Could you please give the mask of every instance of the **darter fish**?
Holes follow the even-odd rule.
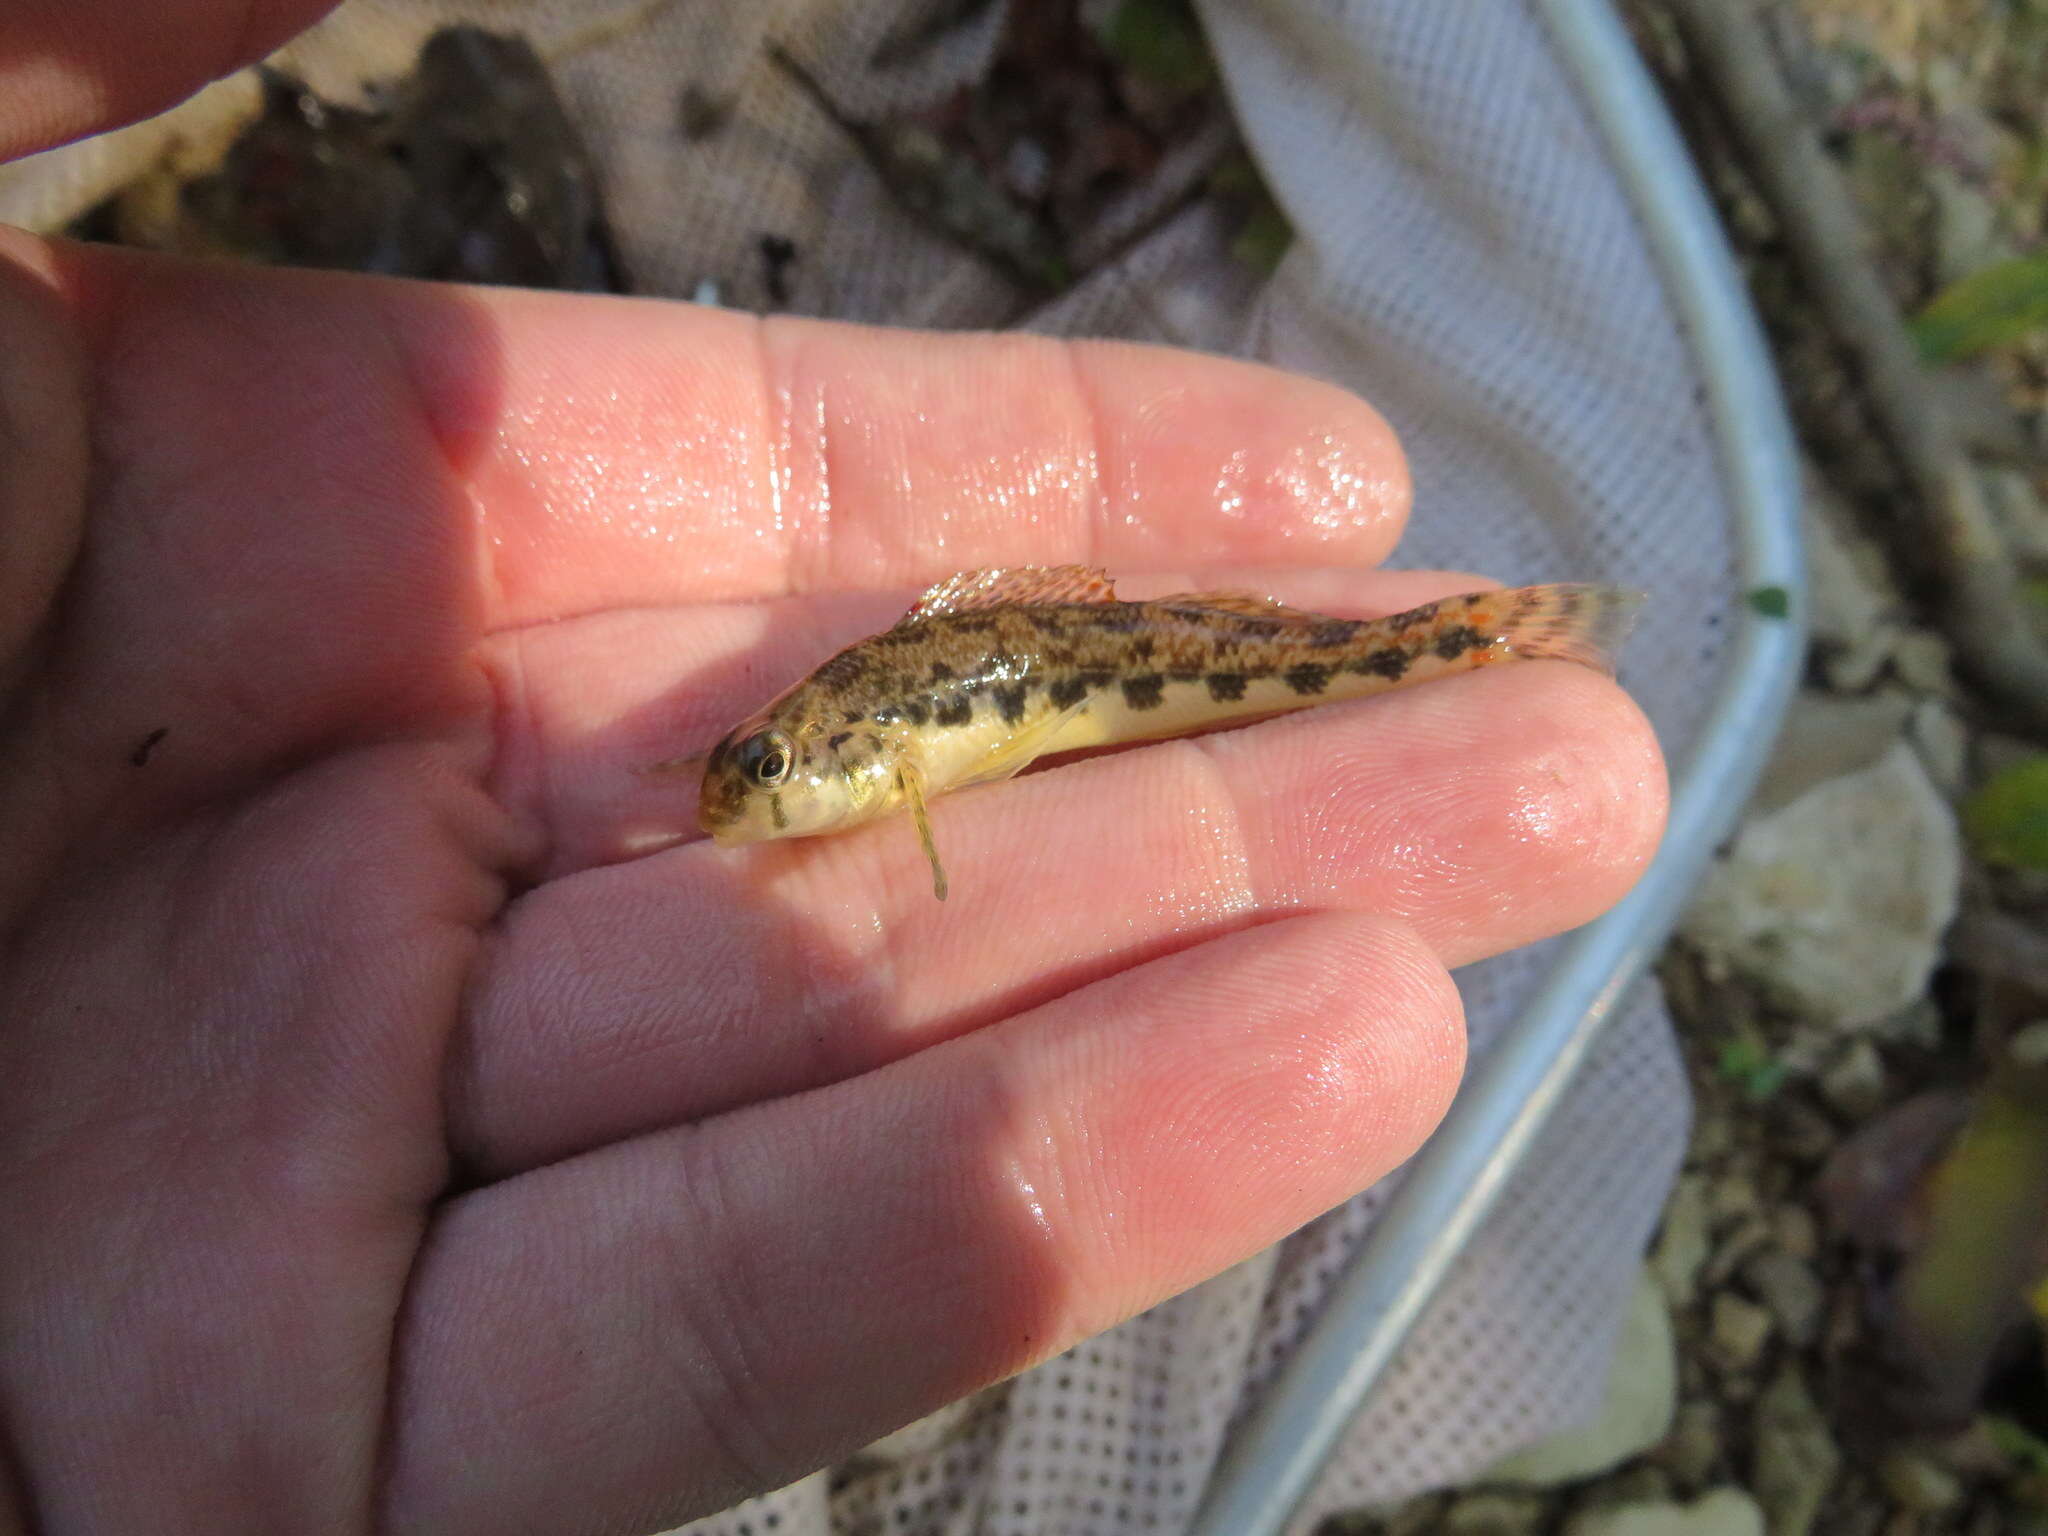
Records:
[[[929,827],[928,800],[948,790],[1007,778],[1043,756],[1091,747],[1163,738],[1382,692],[1517,659],[1557,658],[1612,672],[1611,653],[1629,628],[1640,595],[1605,585],[1544,585],[1451,597],[1382,619],[1358,621],[1323,616],[1240,593],[1194,593],[1140,602],[1118,602],[1107,574],[1081,565],[966,571],[934,586],[890,629],[843,650],[726,735],[708,755],[658,764],[653,772],[702,770],[699,817],[702,830],[726,844],[834,832],[907,808],[931,863],[935,894],[944,900],[948,883]]]

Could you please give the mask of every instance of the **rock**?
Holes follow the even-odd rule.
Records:
[[[1948,799],[1955,802],[1967,789],[1969,744],[1966,731],[1955,711],[1940,698],[1924,698],[1915,705],[1908,726],[1908,736],[1935,786]]]
[[[1710,1400],[1702,1398],[1682,1403],[1675,1416],[1672,1429],[1655,1453],[1657,1460],[1683,1489],[1696,1489],[1712,1476],[1720,1461],[1723,1450],[1718,1407]]]
[[[1425,1495],[1402,1502],[1395,1506],[1370,1512],[1374,1521],[1370,1528],[1371,1536],[1433,1536],[1449,1503],[1438,1495]]]
[[[1747,809],[1752,817],[1782,808],[1818,785],[1875,765],[1906,731],[1916,706],[1911,694],[1895,689],[1860,695],[1809,688],[1795,696],[1783,728]]]
[[[1442,1536],[1531,1536],[1546,1524],[1546,1501],[1539,1495],[1492,1491],[1464,1495],[1450,1506],[1435,1529]]]
[[[1690,1306],[1696,1297],[1699,1272],[1710,1251],[1706,1177],[1697,1173],[1680,1175],[1665,1208],[1662,1228],[1649,1265],[1671,1306],[1681,1308]]]
[[[1709,1188],[1709,1213],[1713,1224],[1717,1227],[1755,1217],[1761,1213],[1762,1202],[1752,1177],[1744,1170],[1732,1169],[1715,1178]]]
[[[2048,1067],[2048,1020],[2040,1020],[2024,1026],[2013,1033],[2007,1043],[2007,1055],[2014,1065],[2024,1067]]]
[[[1776,1207],[1771,1214],[1773,1236],[1778,1247],[1797,1258],[1810,1261],[1817,1257],[1820,1249],[1819,1225],[1812,1213],[1804,1205],[1788,1203]]]
[[[1764,1536],[1764,1519],[1757,1503],[1738,1489],[1721,1487],[1689,1505],[1666,1502],[1614,1505],[1582,1511],[1565,1523],[1564,1536]]]
[[[1671,1477],[1662,1466],[1646,1462],[1627,1467],[1590,1488],[1583,1508],[1612,1505],[1641,1505],[1668,1502],[1674,1495]]]
[[[1710,1166],[1731,1153],[1737,1141],[1735,1117],[1725,1108],[1711,1102],[1700,1106],[1689,1149],[1689,1163],[1693,1166]]]
[[[1773,1317],[1781,1333],[1794,1345],[1803,1348],[1817,1340],[1827,1305],[1826,1290],[1810,1265],[1790,1254],[1776,1249],[1757,1254],[1743,1266],[1742,1276]]]
[[[1922,693],[1944,695],[1954,693],[1950,646],[1934,631],[1914,628],[1901,631],[1892,644],[1892,663],[1897,676],[1910,687]]]
[[[1822,1073],[1818,1085],[1822,1096],[1831,1106],[1850,1120],[1859,1121],[1875,1113],[1884,1104],[1886,1085],[1884,1064],[1874,1045],[1865,1037],[1852,1041]]]
[[[1685,921],[1686,934],[1711,965],[1739,974],[1796,1012],[1846,1030],[1873,1025],[1920,995],[1939,956],[1939,941],[1956,911],[1961,873],[1960,840],[1955,817],[1908,746],[1899,742],[1870,768],[1818,785],[1776,811],[1749,820],[1728,854],[1710,870]]]
[[[1656,1445],[1668,1434],[1675,1410],[1677,1387],[1677,1354],[1664,1292],[1647,1267],[1639,1277],[1616,1346],[1600,1410],[1592,1423],[1542,1441],[1493,1466],[1479,1481],[1546,1487],[1575,1481],[1604,1472]]]
[[[1809,466],[1804,469],[1803,526],[1808,578],[1810,637],[1824,676],[1837,689],[1854,693],[1870,686],[1887,660],[1896,629],[1887,617],[1897,604],[1887,576],[1885,557],[1872,539],[1856,530],[1855,521],[1828,481]]]
[[[1981,473],[1987,500],[2004,536],[2004,541],[2016,562],[2024,566],[2048,565],[2048,504],[2035,489],[2031,474],[2017,469],[1992,469]]]
[[[1961,1480],[1953,1471],[1926,1455],[1912,1450],[1897,1450],[1886,1456],[1878,1469],[1878,1479],[1889,1494],[1904,1508],[1923,1514],[1938,1514],[1954,1508],[1963,1501],[1964,1490]]]
[[[1756,1405],[1753,1464],[1750,1483],[1764,1511],[1770,1536],[1807,1536],[1840,1468],[1840,1455],[1826,1422],[1812,1398],[1796,1365],[1789,1365],[1765,1388]]]
[[[1939,1006],[1931,998],[1923,996],[1916,999],[1905,1007],[1870,1026],[1871,1033],[1884,1041],[1931,1051],[1939,1048],[1944,1036],[1946,1023]]]
[[[1939,286],[1945,286],[1975,273],[2012,252],[2010,244],[2002,237],[1996,204],[1991,195],[1944,164],[1927,165],[1928,188],[1932,194],[1934,262]]]
[[[1768,1310],[1726,1292],[1714,1295],[1711,1305],[1707,1346],[1717,1363],[1728,1372],[1747,1372],[1755,1366],[1771,1333],[1773,1321]]]
[[[1714,1290],[1725,1284],[1752,1255],[1770,1246],[1772,1239],[1771,1223],[1759,1212],[1743,1217],[1722,1235],[1701,1275],[1701,1283],[1707,1289]]]
[[[1783,1096],[1770,1106],[1769,1126],[1773,1148],[1779,1155],[1796,1163],[1815,1164],[1822,1162],[1832,1154],[1841,1137],[1833,1122],[1819,1109],[1799,1098]]]

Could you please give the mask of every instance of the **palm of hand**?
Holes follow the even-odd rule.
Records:
[[[957,890],[940,909],[904,827],[724,853],[699,843],[624,862],[688,828],[690,796],[630,769],[705,742],[834,644],[886,622],[908,588],[960,565],[1093,560],[1119,570],[1324,565],[1271,585],[1307,603],[1382,612],[1465,583],[1366,571],[1399,533],[1406,484],[1384,427],[1337,392],[1243,367],[1132,349],[890,336],[642,306],[166,267],[18,242],[1,293],[34,388],[0,392],[0,529],[15,543],[10,720],[0,751],[6,1028],[0,1040],[0,1402],[21,1503],[49,1527],[644,1529],[784,1480],[1247,1255],[1385,1172],[1432,1125],[1458,1072],[1457,1004],[1443,968],[1582,921],[1620,895],[1656,838],[1663,785],[1648,732],[1610,684],[1550,663],[1096,761],[947,801],[938,820]]]

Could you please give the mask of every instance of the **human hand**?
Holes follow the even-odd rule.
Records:
[[[1248,366],[1127,346],[907,335],[647,304],[188,265],[12,237],[0,242],[0,874],[0,1447],[21,1529],[648,1530],[782,1482],[1221,1270],[1382,1176],[1436,1123],[1460,1070],[1459,1008],[1445,969],[1588,920],[1630,885],[1662,827],[1663,773],[1646,724],[1612,683],[1560,663],[1499,668],[1203,739],[1139,748],[936,802],[955,890],[941,906],[905,824],[726,851],[688,836],[694,787],[632,771],[708,741],[835,646],[889,622],[924,581],[970,565],[1090,561],[1168,588],[1248,584],[1314,608],[1379,613],[1470,586],[1470,578],[1375,572],[1406,515],[1406,475],[1384,424],[1344,393]]]

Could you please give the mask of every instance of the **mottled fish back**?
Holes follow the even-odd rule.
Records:
[[[1548,585],[1461,595],[1374,620],[1341,620],[1236,593],[1196,593],[1143,602],[1119,602],[1105,573],[1081,566],[966,572],[934,587],[892,629],[842,651],[720,743],[707,762],[700,813],[706,829],[729,842],[833,830],[907,805],[931,851],[923,800],[944,790],[1006,777],[1048,753],[1167,737],[1390,690],[1510,660],[1561,659],[1607,672],[1637,610],[1640,595],[1605,585]]]

